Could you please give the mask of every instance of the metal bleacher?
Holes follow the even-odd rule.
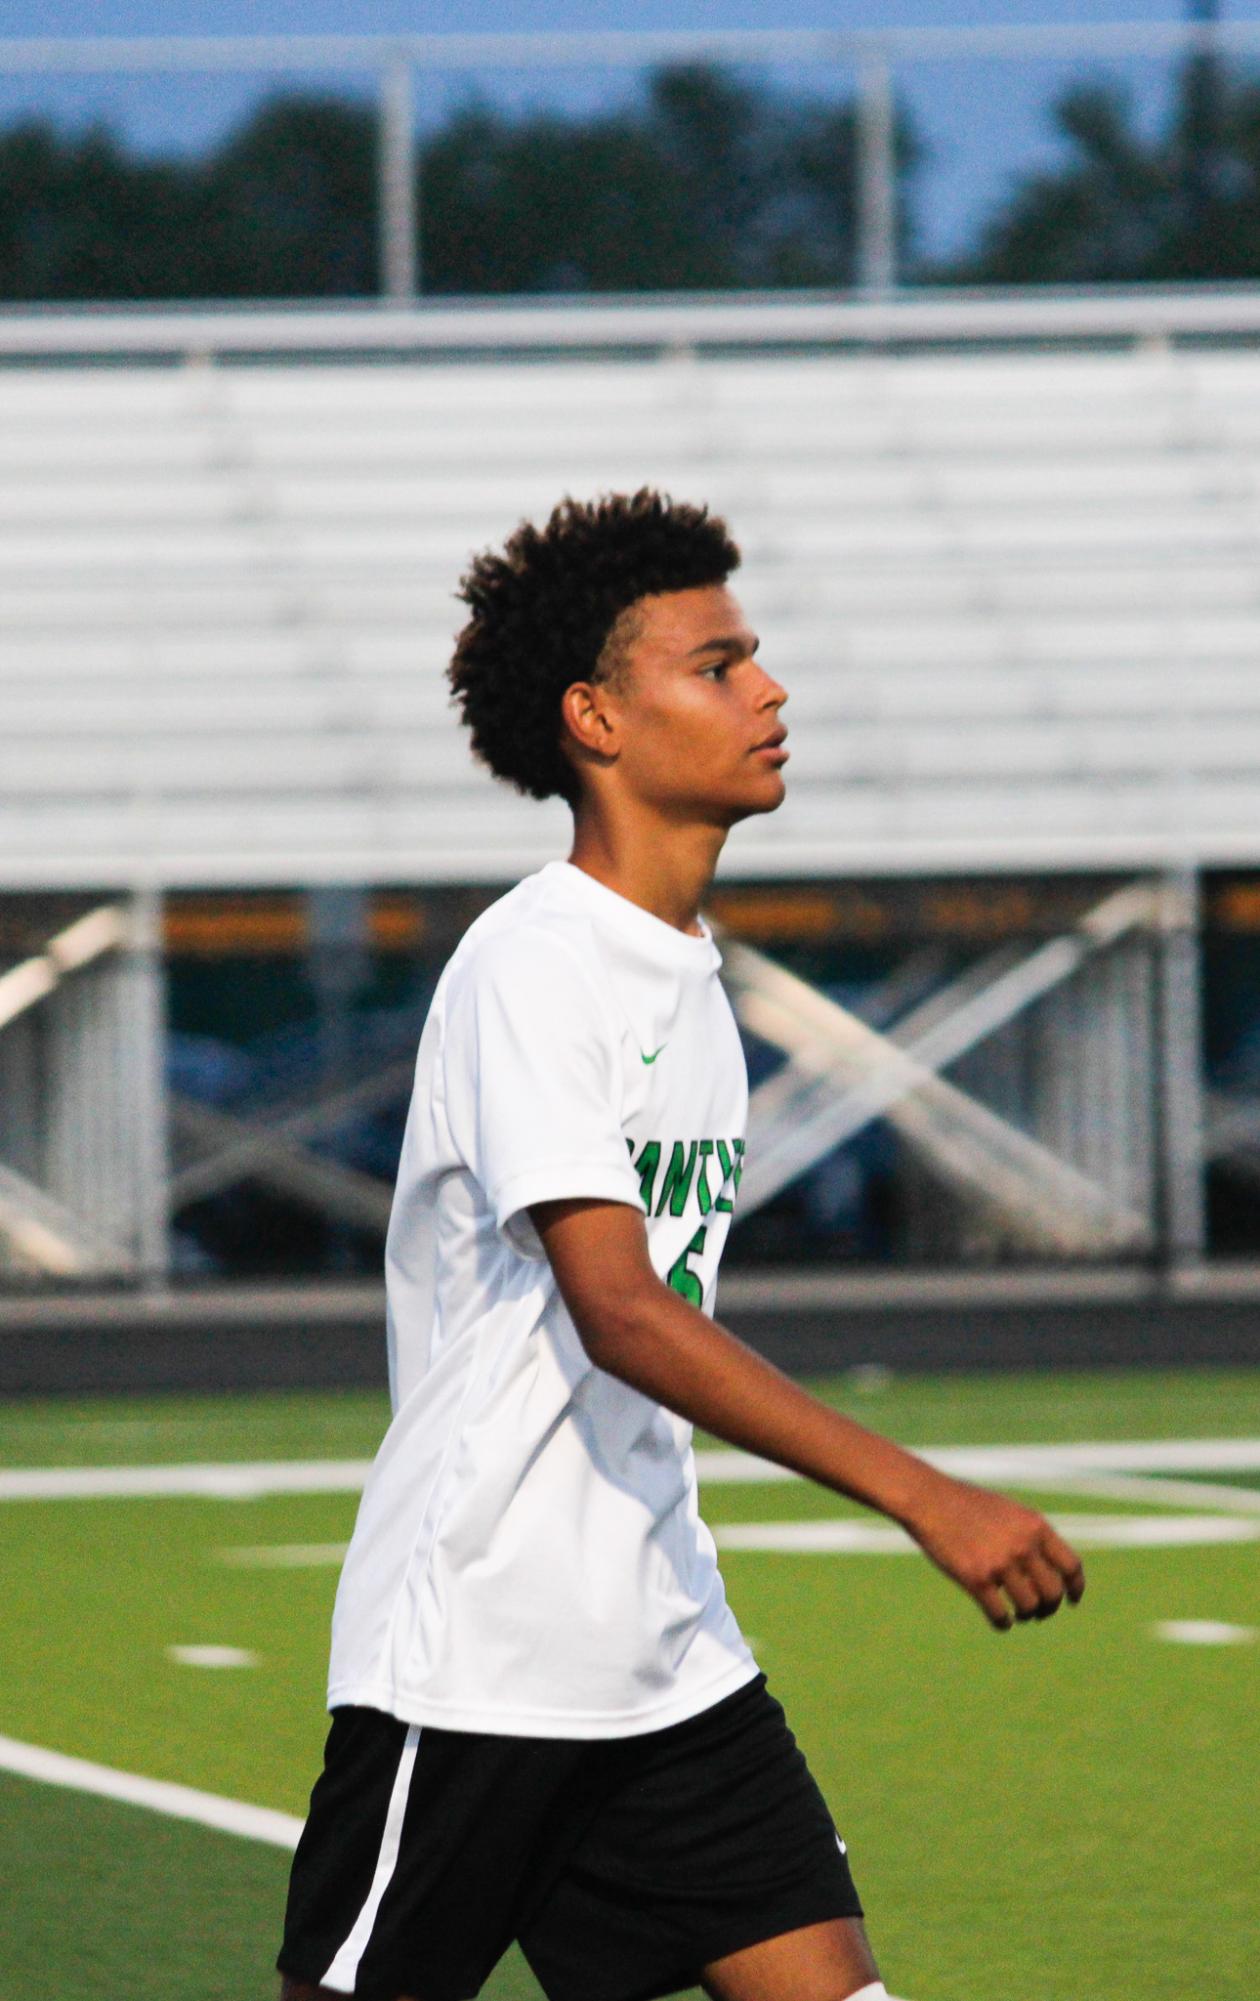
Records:
[[[405,354],[218,354],[189,334],[161,357],[25,356],[0,368],[0,885],[11,889],[506,878],[556,852],[568,822],[562,808],[522,801],[475,769],[449,706],[443,672],[461,611],[452,593],[468,556],[560,496],[657,483],[727,513],[746,556],[737,586],[763,636],[764,656],[790,690],[790,800],[778,815],[736,831],[729,871],[773,875],[985,866],[1143,866],[1260,856],[1260,347],[1225,339],[921,344],[619,341],[608,309],[600,340],[547,353],[528,345],[472,355],[457,338]]]
[[[736,583],[789,696],[792,755],[786,806],[734,830],[724,872],[767,878],[1066,870],[1086,884],[1061,936],[1004,940],[904,993],[895,1018],[872,1021],[728,933],[725,969],[741,1024],[784,1058],[752,1096],[746,1215],[881,1117],[942,1195],[940,1238],[970,1255],[1164,1259],[1191,1270],[1205,1246],[1203,1167],[1256,1112],[1249,1097],[1204,1111],[1198,1008],[1198,880],[1205,867],[1260,864],[1260,292],[1162,296],[435,307],[397,311],[3,314],[0,332],[0,1273],[155,1282],[170,1268],[172,1212],[250,1174],[343,1225],[380,1225],[389,1188],[317,1147],[352,1097],[400,1088],[392,1055],[344,1091],[304,1078],[300,1120],[255,1105],[248,1117],[181,1096],[163,1069],[163,891],[289,886],[327,902],[379,885],[506,882],[566,848],[567,809],[522,800],[473,765],[443,675],[462,612],[454,590],[470,555],[559,498],[652,483],[726,513],[746,556]]]

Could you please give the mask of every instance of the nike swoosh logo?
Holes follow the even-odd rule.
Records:
[[[658,1057],[668,1044],[662,1044],[659,1048],[650,1055],[640,1052],[641,1056],[641,1061],[646,1065],[654,1064]]]

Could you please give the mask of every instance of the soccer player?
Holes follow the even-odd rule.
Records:
[[[558,794],[574,809],[572,853],[525,878],[473,923],[442,974],[422,1037],[386,1252],[392,1423],[370,1474],[336,1598],[329,1691],[333,1725],[292,1874],[281,1964],[284,2001],[352,1994],[368,2001],[460,2001],[476,1995],[510,1941],[518,1940],[549,2001],[646,2001],[698,1984],[720,2001],[872,2001],[884,1995],[842,1841],[729,1607],[696,1496],[692,1424],[879,1510],[901,1524],[998,1627],[1048,1614],[1084,1589],[1079,1559],[1037,1512],[952,1479],[812,1398],[709,1317],[743,1164],[747,1082],[740,1041],[718,978],[719,952],[700,911],[729,828],[784,799],[784,690],[757,659],[757,642],[727,581],[740,559],[722,521],[646,490],[558,510],[473,564],[461,591],[470,611],[449,674],[476,752],[495,774],[539,799]]]

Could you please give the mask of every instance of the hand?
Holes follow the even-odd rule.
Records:
[[[1008,1630],[1014,1621],[1049,1617],[1066,1598],[1075,1605],[1086,1587],[1080,1558],[1041,1514],[993,1492],[934,1473],[904,1524],[932,1561],[974,1598],[996,1630]]]

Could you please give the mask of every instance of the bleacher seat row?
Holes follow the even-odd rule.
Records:
[[[1260,857],[1260,350],[1205,346],[1182,350],[753,354],[591,359],[11,367],[0,373],[0,887],[508,877],[557,850],[567,816],[518,800],[475,768],[447,702],[443,673],[460,613],[453,589],[467,557],[562,495],[657,483],[726,512],[746,554],[737,586],[763,636],[764,657],[790,690],[789,803],[732,838],[731,869],[752,873]]]

